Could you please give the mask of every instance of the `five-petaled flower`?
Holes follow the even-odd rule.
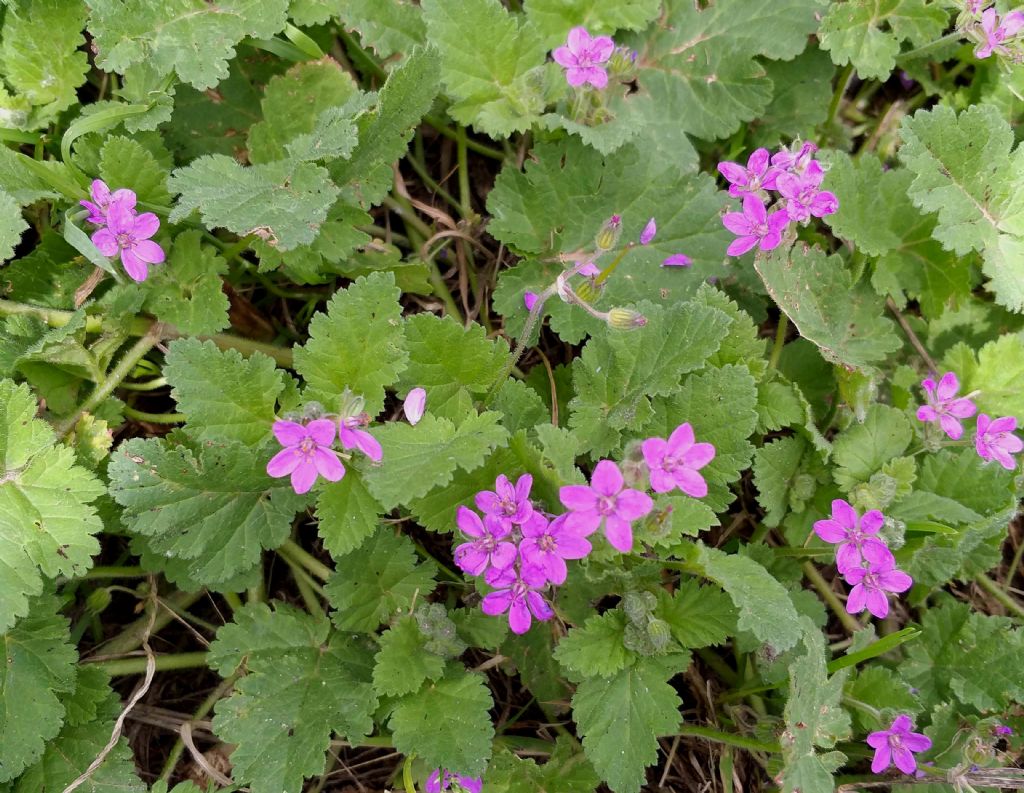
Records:
[[[566,580],[567,574],[566,559],[581,559],[588,555],[592,548],[591,543],[585,539],[586,533],[579,528],[568,525],[568,515],[563,514],[550,521],[539,512],[534,512],[530,519],[522,525],[523,538],[519,546],[519,552],[523,565],[541,568],[550,584],[561,585]]]
[[[500,520],[506,526],[525,523],[534,512],[529,496],[532,485],[532,476],[525,474],[521,475],[514,486],[504,474],[497,476],[495,491],[479,491],[475,497],[475,503],[479,510]]]
[[[134,214],[134,194],[131,194],[131,199],[111,199],[106,209],[106,225],[93,233],[91,240],[102,255],[112,257],[119,255],[126,271],[133,280],[140,282],[147,278],[149,265],[163,262],[165,257],[163,249],[150,239],[157,231],[160,225],[157,217],[152,213]]]
[[[107,224],[107,213],[110,203],[115,200],[120,202],[130,210],[134,210],[137,199],[136,194],[131,190],[122,188],[112,192],[104,181],[97,179],[90,184],[90,195],[93,201],[83,200],[78,202],[90,212],[86,220],[91,223],[100,226]]]
[[[912,721],[908,715],[902,714],[895,718],[889,729],[873,732],[868,735],[866,741],[875,751],[871,767],[872,772],[878,774],[884,772],[893,762],[899,770],[907,774],[913,774],[918,767],[913,753],[928,751],[932,746],[932,741],[924,734],[912,732]]]
[[[767,148],[758,148],[749,157],[745,168],[736,162],[726,161],[720,162],[717,166],[718,171],[723,175],[730,184],[729,195],[739,198],[749,194],[753,194],[762,189],[775,189],[775,179],[778,171],[771,164],[771,156]]]
[[[672,432],[667,441],[661,438],[647,438],[640,446],[650,473],[651,489],[658,493],[667,492],[677,487],[683,492],[695,498],[701,498],[707,495],[708,490],[707,483],[699,471],[715,458],[715,447],[709,443],[696,443],[692,426],[688,422],[680,425]]]
[[[588,83],[598,89],[606,88],[608,81],[608,75],[605,67],[601,65],[609,60],[615,48],[613,40],[607,36],[591,37],[584,27],[576,27],[569,32],[566,44],[557,48],[553,53],[554,61],[566,69],[565,76],[570,86],[577,87]]]
[[[781,244],[782,234],[790,219],[785,209],[780,209],[768,214],[762,200],[755,195],[746,194],[743,199],[743,211],[727,213],[722,218],[723,225],[730,231],[739,236],[727,247],[727,254],[731,256],[740,256],[758,245],[765,251],[772,250]]]
[[[493,515],[486,515],[483,520],[476,513],[464,506],[460,506],[457,512],[457,524],[462,533],[473,539],[460,545],[455,549],[454,558],[457,565],[465,572],[471,575],[479,575],[491,569],[504,570],[508,568],[516,561],[517,549],[514,544],[505,540],[511,531],[511,527]]]
[[[986,41],[979,44],[975,51],[976,58],[983,59],[990,57],[994,51],[1004,54],[1008,53],[1004,43],[1009,39],[1017,35],[1024,27],[1024,11],[1015,11],[1005,14],[1000,20],[997,11],[994,7],[985,10],[981,16],[981,29]]]
[[[381,462],[383,454],[381,445],[370,433],[360,428],[368,425],[369,417],[364,413],[354,416],[350,416],[339,419],[339,439],[343,448],[348,449],[357,449],[375,462]]]
[[[566,521],[572,529],[578,530],[585,536],[597,530],[603,522],[606,536],[612,546],[623,553],[631,551],[633,540],[631,523],[649,513],[653,507],[653,501],[646,493],[624,487],[624,479],[618,466],[612,460],[601,460],[596,465],[589,485],[567,485],[560,489],[560,499],[563,505],[571,511]]]
[[[267,475],[278,478],[290,475],[292,487],[298,495],[310,491],[319,474],[329,481],[339,481],[345,474],[345,468],[331,447],[335,437],[336,426],[333,420],[318,419],[304,425],[291,421],[274,421],[273,432],[276,438],[285,448],[274,456],[266,466]]]
[[[799,175],[787,172],[781,173],[776,177],[776,188],[782,197],[786,199],[786,212],[791,220],[801,223],[807,223],[812,216],[819,218],[835,213],[838,208],[838,200],[833,192],[819,190],[820,185],[824,177],[824,171],[816,161],[810,163],[803,174]]]
[[[519,573],[511,567],[487,577],[488,584],[498,588],[484,597],[480,606],[485,613],[494,616],[507,612],[510,629],[517,634],[522,634],[528,631],[532,623],[532,617],[545,622],[553,616],[553,611],[537,590],[546,584],[546,576],[543,570],[535,566],[525,565]]]
[[[1012,433],[1017,428],[1017,419],[1011,416],[992,419],[985,413],[978,414],[975,441],[975,448],[980,457],[987,461],[994,459],[1002,466],[1008,470],[1015,470],[1016,462],[1011,455],[1020,452],[1024,447],[1024,441]]]
[[[893,561],[893,556],[887,545],[876,536],[884,523],[884,516],[879,510],[870,510],[861,517],[849,503],[841,499],[837,499],[832,502],[831,518],[814,522],[814,531],[823,541],[839,544],[836,550],[836,563],[840,573],[845,573],[848,569],[860,567],[865,561],[869,564],[879,564]]]
[[[866,608],[871,614],[880,619],[888,615],[889,607],[886,592],[901,593],[909,589],[913,582],[911,576],[895,568],[895,561],[891,558],[883,562],[870,564],[866,567],[853,567],[842,571],[843,576],[852,587],[845,606],[850,614],[858,614]]]
[[[973,416],[977,409],[969,397],[956,397],[960,385],[954,372],[946,372],[937,383],[930,377],[920,383],[926,395],[927,404],[919,408],[916,415],[919,420],[926,422],[938,422],[945,433],[953,440],[957,440],[963,435],[963,426],[959,420]]]
[[[446,770],[435,769],[426,780],[425,789],[426,793],[476,793],[482,793],[482,780],[478,777],[472,777],[455,774]]]

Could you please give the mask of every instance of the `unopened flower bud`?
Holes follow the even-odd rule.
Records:
[[[302,421],[309,421],[318,419],[324,415],[325,410],[322,404],[318,402],[314,401],[305,404],[302,415]]]
[[[604,289],[604,284],[598,285],[594,280],[589,280],[580,284],[575,291],[577,296],[584,301],[591,304],[597,301]]]
[[[109,606],[112,600],[112,596],[110,592],[107,588],[101,588],[90,593],[86,600],[86,610],[93,614],[100,614]]]
[[[618,46],[614,51],[608,63],[608,69],[611,78],[626,82],[632,79],[636,76],[638,55],[637,51],[631,48],[623,46]]]
[[[608,325],[613,328],[621,330],[630,330],[642,327],[647,324],[647,318],[643,315],[633,310],[622,308],[613,308],[608,313]]]
[[[595,238],[595,244],[599,251],[608,251],[615,247],[621,234],[621,230],[622,220],[620,215],[612,215],[602,226]]]

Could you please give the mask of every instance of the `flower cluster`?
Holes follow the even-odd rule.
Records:
[[[972,400],[974,393],[961,397],[957,396],[960,386],[957,376],[952,372],[946,372],[937,382],[932,378],[927,378],[920,383],[925,393],[926,403],[918,408],[917,417],[920,421],[939,424],[943,432],[953,440],[958,440],[964,435],[961,420],[974,416],[978,408]],[[974,443],[977,454],[986,462],[994,459],[1007,470],[1015,470],[1016,463],[1012,456],[1024,449],[1024,441],[1013,434],[1017,427],[1017,418],[1010,416],[992,419],[984,413],[977,415]]]
[[[533,481],[529,474],[521,475],[514,484],[504,474],[497,478],[494,491],[479,491],[474,498],[476,511],[460,505],[455,522],[467,540],[454,549],[455,562],[467,575],[482,576],[494,590],[483,598],[482,610],[489,615],[508,614],[509,625],[516,634],[526,633],[534,619],[545,621],[555,614],[542,592],[550,585],[563,585],[569,572],[565,561],[584,559],[593,549],[588,537],[601,529],[612,547],[625,554],[633,549],[633,524],[653,511],[653,501],[647,492],[628,487],[620,467],[612,460],[599,460],[588,484],[561,486],[558,499],[567,511],[556,516],[540,510],[530,498]],[[696,443],[692,426],[684,422],[667,439],[649,438],[640,444],[651,489],[659,494],[677,488],[694,498],[707,495],[707,484],[699,471],[715,457],[715,448],[709,443]]]
[[[1000,15],[995,7],[983,8],[987,3],[982,0],[968,0],[966,10],[971,16],[967,29],[969,34],[978,41],[974,53],[977,58],[984,59],[991,57],[993,53],[1013,59],[1015,55],[1007,45],[1019,40],[1019,35],[1024,29],[1024,11],[1016,10]]]
[[[878,774],[887,770],[891,764],[895,764],[898,769],[907,774],[913,774],[917,769],[916,759],[913,753],[928,751],[932,746],[932,741],[924,734],[912,732],[912,721],[908,715],[902,714],[895,718],[889,729],[873,732],[868,735],[866,741],[875,751],[871,767],[872,772]]]
[[[99,227],[91,236],[91,240],[101,254],[107,257],[119,257],[127,273],[134,281],[141,282],[148,278],[148,265],[162,263],[165,258],[164,250],[150,239],[159,229],[160,222],[156,215],[148,212],[139,214],[135,211],[137,200],[136,193],[128,189],[119,189],[112,192],[103,180],[93,180],[90,189],[91,201],[83,200],[79,203],[89,211],[87,221]]]
[[[350,457],[333,449],[336,434],[344,451],[358,450],[376,463],[382,460],[383,452],[379,442],[363,428],[369,424],[371,418],[362,411],[362,398],[346,400],[351,408],[339,416],[323,415],[319,405],[314,404],[309,407],[306,420],[281,419],[273,423],[273,435],[284,448],[271,458],[266,467],[267,475],[276,478],[290,476],[293,489],[298,494],[304,494],[312,488],[318,476],[332,482],[341,481],[346,471],[340,457]]]
[[[914,583],[910,576],[897,568],[893,555],[884,541],[877,536],[884,523],[884,515],[878,510],[868,511],[861,517],[846,500],[837,499],[832,502],[831,518],[815,522],[814,531],[824,541],[837,544],[836,553],[837,570],[852,587],[845,606],[850,614],[859,614],[866,609],[877,618],[884,618],[889,612],[887,593],[903,593]]]
[[[433,771],[427,779],[425,785],[425,793],[482,793],[482,780],[478,777],[472,777],[455,774],[439,768]]]
[[[758,246],[767,252],[781,244],[783,233],[791,221],[806,225],[813,216],[819,218],[835,213],[838,208],[838,200],[832,192],[819,189],[824,177],[824,170],[814,158],[818,146],[806,141],[799,149],[782,149],[773,155],[765,148],[759,148],[750,155],[745,166],[727,161],[718,163],[718,170],[730,184],[729,194],[742,200],[742,211],[726,213],[722,219],[726,228],[738,236],[727,249],[728,255],[739,256]],[[780,195],[773,205],[772,191]],[[770,213],[768,204],[775,207]]]

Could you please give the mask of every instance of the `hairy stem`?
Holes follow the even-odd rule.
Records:
[[[987,575],[982,573],[976,576],[976,580],[979,585],[983,589],[1002,605],[1012,616],[1018,620],[1024,620],[1024,607],[1014,599],[1006,592],[992,579]]]
[[[815,588],[845,628],[851,633],[859,631],[862,627],[856,618],[849,614],[835,593],[811,562],[806,562],[801,566],[805,576]]]
[[[157,671],[168,671],[203,667],[207,666],[207,655],[205,651],[174,654],[158,655],[155,659]],[[147,657],[126,658],[94,661],[86,661],[87,664],[100,667],[114,677],[141,674],[145,672],[147,663]]]

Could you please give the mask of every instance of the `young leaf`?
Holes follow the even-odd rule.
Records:
[[[494,729],[488,712],[494,703],[483,676],[467,671],[453,662],[443,677],[435,682],[426,683],[417,692],[399,699],[391,714],[389,722],[396,749],[408,755],[415,752],[428,768],[441,767],[469,775],[479,775],[485,770],[490,753]]]
[[[346,289],[337,291],[329,303],[326,312],[317,314],[309,325],[309,339],[305,345],[295,349],[295,367],[309,385],[309,396],[331,406],[337,406],[338,399],[346,388],[365,399],[365,411],[375,417],[383,407],[385,387],[393,384],[407,364],[408,359],[402,327],[402,309],[398,301],[400,293],[390,272],[359,278]]]
[[[645,768],[656,761],[658,752],[658,737],[675,732],[681,720],[679,711],[681,701],[668,681],[678,670],[674,664],[679,658],[671,657],[658,659],[645,659],[608,677],[591,677],[580,683],[572,699],[573,715],[587,758],[601,777],[615,793],[638,793],[645,781]]]
[[[900,347],[900,342],[890,321],[883,316],[883,303],[864,283],[856,284],[838,256],[828,256],[819,248],[799,244],[790,250],[779,249],[766,256],[755,258],[755,266],[770,295],[799,329],[801,336],[815,343],[825,358],[833,362],[855,367],[869,367],[880,362]]]
[[[104,492],[101,483],[87,470],[75,464],[74,450],[64,446],[54,447],[53,433],[47,424],[35,418],[37,403],[27,386],[0,379],[0,572],[0,631],[6,631],[15,623],[15,619],[28,613],[29,597],[42,593],[44,580],[62,575],[72,578],[83,574],[92,564],[92,556],[100,550],[95,536],[103,527],[91,503]]]
[[[375,433],[383,448],[386,465],[366,470],[364,476],[368,490],[387,510],[411,502],[428,494],[432,489],[450,482],[457,468],[469,472],[480,466],[490,451],[504,442],[508,436],[507,430],[498,423],[501,414],[492,411],[469,416],[457,426],[452,421],[426,414],[416,426],[400,423],[388,423]]]
[[[870,407],[863,423],[855,423],[835,438],[833,446],[834,460],[837,465],[833,475],[837,484],[846,491],[858,483],[865,482],[886,463],[903,453],[909,444],[913,434],[909,420],[903,412],[883,404],[875,404]]]
[[[558,642],[554,655],[562,666],[577,677],[610,676],[632,665],[636,660],[636,655],[623,645],[623,637],[626,626],[626,614],[618,608],[601,614],[590,617],[584,625],[571,629],[567,635]]]
[[[822,20],[819,32],[822,48],[829,51],[834,62],[839,65],[852,64],[861,78],[885,80],[892,71],[902,42],[908,40],[915,46],[921,46],[940,36],[947,26],[950,14],[939,4],[921,0],[850,0],[831,6]]]
[[[414,545],[407,537],[383,530],[363,543],[359,548],[337,560],[336,570],[325,588],[330,601],[336,610],[333,615],[334,623],[343,631],[373,632],[394,613],[409,609],[415,598],[426,598],[436,586],[434,579],[436,565],[430,561],[417,565]]]
[[[844,682],[850,670],[843,670],[830,677],[826,668],[827,657],[824,635],[806,616],[802,619],[804,652],[791,663],[789,671],[790,691],[784,713],[786,728],[780,739],[785,765],[782,776],[782,789],[788,793],[800,793],[804,791],[826,791],[834,788],[832,775],[846,760],[846,756],[836,750],[820,755],[815,748],[833,749],[838,741],[850,736],[850,717],[840,706]]]
[[[533,25],[524,25],[504,8],[498,0],[425,0],[421,3],[430,40],[441,53],[441,76],[448,91],[457,101],[448,111],[460,124],[473,126],[494,137],[502,137],[529,129],[544,107],[542,87],[546,48]]]
[[[203,0],[171,0],[157,4],[141,0],[90,0],[89,28],[99,54],[98,63],[105,71],[122,72],[134,63],[146,62],[164,76],[175,70],[179,78],[200,90],[210,89],[228,75],[228,62],[234,55],[236,46],[246,37],[270,38],[285,26],[288,0],[220,0],[214,7]]]
[[[275,548],[287,538],[295,512],[307,502],[305,497],[294,494],[287,479],[271,479],[265,472],[265,457],[238,441],[204,441],[196,449],[161,439],[134,439],[117,447],[109,468],[111,496],[123,507],[122,521],[130,531],[146,536],[149,547],[169,558],[174,557],[186,562],[189,576],[209,586],[222,583],[255,565],[265,549]]]
[[[724,643],[730,636],[735,635],[737,627],[737,613],[728,596],[716,587],[703,586],[691,579],[683,579],[674,593],[670,595],[664,590],[658,590],[659,602],[654,614],[669,624],[672,634],[683,647],[695,649]]]
[[[275,415],[276,401],[284,389],[284,381],[273,360],[258,352],[246,358],[234,350],[221,351],[210,341],[203,342],[196,339],[179,339],[169,343],[164,371],[179,409],[187,416],[189,433],[197,439],[234,440],[255,447],[269,439]]]
[[[974,249],[984,254],[984,270],[999,303],[1015,311],[1024,309],[1024,217],[1024,207],[1018,199],[1024,180],[1024,159],[1011,151],[1014,141],[1012,129],[996,108],[989,105],[975,105],[958,115],[951,107],[941,106],[905,118],[900,132],[904,142],[899,156],[916,177],[909,190],[912,201],[923,212],[938,212],[938,224],[933,233],[944,247],[962,256]]]
[[[222,276],[227,274],[229,264],[212,249],[201,245],[201,232],[189,229],[176,237],[165,265],[153,269],[147,281],[146,307],[162,321],[176,326],[181,332],[189,334],[214,334],[229,326],[229,301],[223,290]]]
[[[425,646],[427,640],[412,616],[403,616],[380,637],[380,651],[376,654],[373,675],[373,687],[380,695],[393,696],[402,696],[418,690],[425,680],[437,681],[445,672],[445,658],[427,650]]]
[[[58,734],[65,717],[65,708],[59,697],[75,690],[77,653],[70,641],[68,621],[57,612],[58,604],[54,598],[46,596],[33,600],[28,615],[0,638],[6,661],[0,669],[0,699],[5,705],[0,711],[0,784],[15,778],[27,767],[38,760],[48,742]]]
[[[247,673],[236,682],[232,696],[217,705],[213,728],[218,737],[237,746],[232,754],[233,777],[246,784],[256,793],[299,793],[304,778],[323,772],[331,736],[334,732],[355,742],[373,729],[372,715],[378,704],[372,688],[368,646],[350,636],[330,632],[330,624],[284,604],[272,611],[264,604],[256,602],[235,613],[235,622],[223,627],[211,647],[211,662],[226,676],[238,663],[237,645],[243,645]],[[221,647],[221,634],[225,634],[226,647]]]

